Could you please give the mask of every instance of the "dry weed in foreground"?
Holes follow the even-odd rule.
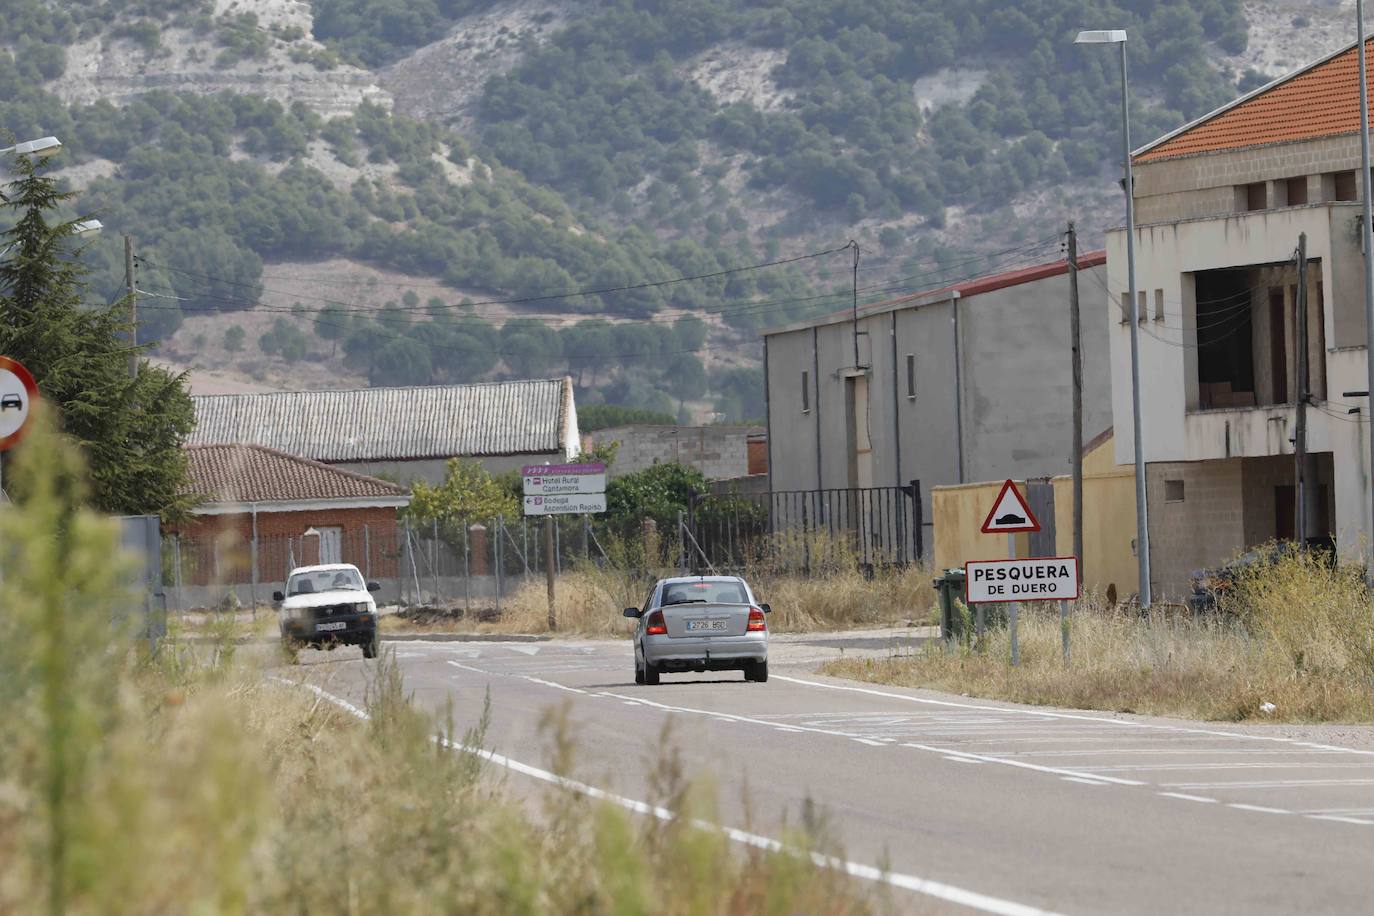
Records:
[[[664,825],[570,793],[553,797],[559,813],[533,823],[525,806],[506,799],[475,756],[436,743],[436,722],[410,705],[392,658],[373,664],[366,723],[305,690],[274,682],[235,654],[168,645],[153,660],[136,650],[124,610],[133,604],[120,594],[117,528],[80,507],[82,471],[73,451],[40,425],[23,447],[14,480],[25,497],[21,507],[0,506],[0,538],[5,545],[0,600],[0,697],[8,714],[0,718],[0,913],[621,913],[625,914],[870,913],[882,905],[847,876],[812,865],[801,837],[798,852],[774,853],[734,844],[719,831],[699,829],[682,817]],[[481,742],[482,726],[456,742]]]
[[[1219,616],[1193,619],[1078,606],[1071,619],[1072,663],[1065,667],[1060,654],[1060,624],[1057,611],[1023,607],[1020,630],[1021,667],[1009,666],[1009,635],[1005,629],[990,632],[985,655],[960,647],[951,653],[935,642],[915,654],[875,660],[848,659],[827,664],[826,673],[880,683],[926,687],[1027,703],[1227,721],[1374,722],[1374,606],[1356,568],[1329,568],[1313,556],[1287,556],[1242,575]],[[1260,709],[1266,702],[1276,707],[1271,714]]]

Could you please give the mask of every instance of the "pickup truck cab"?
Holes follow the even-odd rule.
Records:
[[[284,591],[275,592],[273,598],[279,605],[279,623],[284,653],[292,663],[300,646],[332,649],[340,645],[356,645],[361,647],[365,658],[375,658],[378,652],[376,604],[371,592],[380,590],[376,582],[365,583],[360,571],[352,564],[330,564],[295,568],[289,574]]]
[[[634,636],[636,684],[658,685],[663,672],[742,670],[747,681],[766,682],[768,675],[768,631],[766,616],[772,608],[757,602],[747,583],[740,577],[711,576],[670,578],[657,581],[642,608],[625,608],[624,616],[639,620]]]

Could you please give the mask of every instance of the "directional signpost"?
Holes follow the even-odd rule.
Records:
[[[546,577],[548,592],[548,622],[550,630],[556,629],[555,597],[555,579],[556,565],[553,516],[563,514],[578,515],[605,512],[606,467],[604,463],[591,463],[556,465],[531,465],[522,467],[524,512],[525,516],[545,516]]]

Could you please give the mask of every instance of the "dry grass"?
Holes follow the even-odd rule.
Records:
[[[923,568],[879,572],[870,580],[854,569],[807,576],[763,573],[746,576],[757,597],[773,607],[769,625],[777,632],[806,632],[921,624],[934,620],[931,574]],[[556,610],[559,634],[593,638],[618,638],[631,636],[635,622],[622,616],[624,607],[641,606],[653,580],[619,568],[583,565],[556,580]],[[500,617],[471,619],[463,616],[457,608],[453,617],[437,619],[427,615],[422,622],[398,616],[382,618],[382,632],[529,634],[549,634],[546,584],[541,580],[524,586],[502,602]]]
[[[885,904],[839,872],[815,867],[807,853],[820,841],[799,833],[796,852],[772,853],[732,843],[720,831],[697,828],[686,816],[662,823],[566,792],[550,790],[537,813],[506,796],[475,755],[443,748],[434,739],[438,730],[464,747],[482,743],[484,724],[462,738],[410,705],[393,660],[373,664],[366,723],[303,690],[270,681],[229,646],[166,647],[152,660],[137,651],[120,594],[117,529],[79,507],[79,467],[72,452],[40,428],[25,445],[16,477],[27,498],[22,508],[0,507],[5,566],[0,586],[0,696],[7,714],[0,718],[0,913],[607,913],[634,914],[871,913]],[[651,801],[688,816],[711,818],[711,795],[688,784],[666,734]],[[556,715],[548,721],[553,770],[573,772],[577,734]]]
[[[1309,557],[1287,557],[1242,577],[1218,617],[1206,619],[1150,617],[1081,604],[1071,618],[1072,664],[1065,666],[1060,655],[1061,628],[1057,612],[1023,609],[1020,630],[1021,667],[1012,669],[1007,630],[990,631],[983,654],[962,646],[951,653],[935,644],[916,654],[876,660],[842,660],[826,665],[826,673],[879,683],[918,686],[1027,703],[1227,721],[1374,722],[1374,604],[1355,569],[1329,569]],[[1268,702],[1277,707],[1268,714],[1260,708]]]

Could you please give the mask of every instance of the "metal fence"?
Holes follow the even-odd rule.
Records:
[[[903,566],[920,560],[924,553],[924,529],[919,481],[909,486],[766,492],[761,494],[714,495],[698,498],[685,520],[689,565],[692,569],[738,570],[767,565],[782,571],[810,572],[816,569],[855,565],[868,570],[882,567]]]
[[[875,570],[918,562],[925,551],[919,483],[906,487],[864,488],[697,496],[677,519],[613,519],[585,516],[555,516],[553,562],[557,573],[582,563],[621,566],[650,576],[671,571],[811,573],[840,568]],[[231,526],[221,531],[193,535],[169,533],[162,538],[162,570],[169,608],[180,610],[229,604],[266,605],[295,566],[335,562],[351,563],[381,587],[379,601],[409,605],[440,603],[499,609],[502,600],[524,585],[543,579],[547,565],[543,518],[496,519],[358,527],[324,534],[263,536]]]

